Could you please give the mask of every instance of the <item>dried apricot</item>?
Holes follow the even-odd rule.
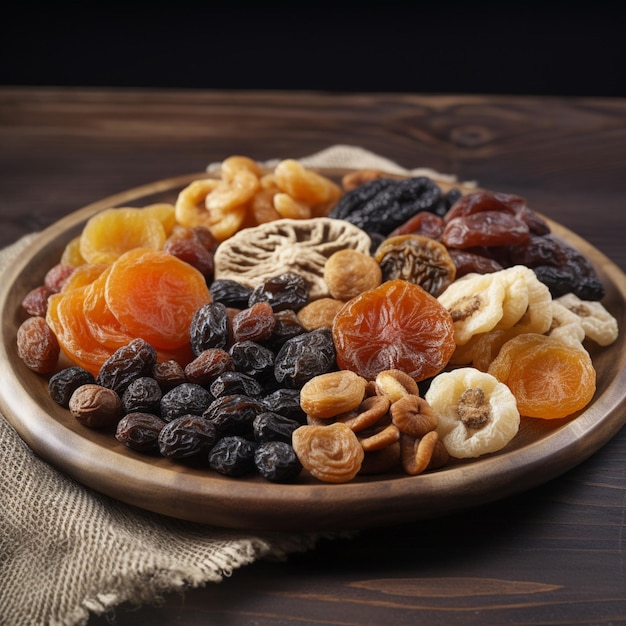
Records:
[[[582,409],[591,401],[596,389],[596,373],[588,352],[556,338],[535,333],[527,333],[517,336],[505,343],[487,371],[509,387],[516,399],[520,414],[529,417],[548,419],[562,418]]]
[[[145,212],[140,208],[125,207],[107,209],[91,217],[84,227],[80,237],[80,253],[85,260],[90,263],[112,263],[122,254],[132,249],[139,247],[157,250],[161,249],[166,239],[165,227],[154,211]]]
[[[333,337],[337,354],[337,362],[340,368],[352,370],[368,380],[374,380],[379,372],[391,369],[401,369],[418,382],[441,372],[455,350],[454,329],[451,315],[436,299],[420,286],[403,280],[391,280],[350,300],[336,316],[333,325]]]
[[[180,347],[189,342],[189,329],[195,311],[212,300],[205,279],[201,273],[190,265],[165,252],[139,248],[125,253],[112,265],[106,281],[105,296],[109,309],[122,326],[133,336],[143,338],[159,350],[170,350]]]

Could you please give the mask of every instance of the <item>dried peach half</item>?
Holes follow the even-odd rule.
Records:
[[[446,365],[455,349],[453,321],[450,314],[438,300],[421,287],[408,281],[398,279],[389,281],[348,301],[335,317],[332,332],[337,354],[337,362],[340,368],[352,370],[367,380],[374,380],[379,372],[391,369],[398,369],[408,373],[416,382],[438,374]]]

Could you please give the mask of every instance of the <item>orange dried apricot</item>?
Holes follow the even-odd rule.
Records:
[[[589,353],[585,350],[549,336],[535,333],[525,333],[507,341],[501,348],[497,356],[489,367],[488,372],[507,385],[515,396],[520,414],[529,417],[548,419],[562,418],[582,409],[591,401],[596,389],[596,373]]]
[[[83,310],[84,293],[88,286],[84,286],[54,295],[49,298],[46,319],[48,325],[54,333],[61,349],[71,361],[95,375],[104,361],[113,353],[97,341],[93,335],[86,321]]]
[[[451,315],[436,299],[420,286],[403,280],[398,279],[389,281],[348,301],[335,318],[332,331],[337,354],[337,362],[340,368],[352,370],[364,378],[374,380],[379,372],[391,369],[398,369],[407,373],[416,381],[423,380],[440,372],[447,364],[455,348],[453,321]]]
[[[125,253],[112,265],[105,284],[105,300],[111,312],[122,326],[133,336],[145,339],[158,350],[171,350],[182,346],[189,341],[189,331],[192,318],[197,309],[212,300],[204,276],[194,267],[163,251],[138,248]]]
[[[163,223],[156,215],[155,211],[144,211],[138,208],[124,207],[107,209],[91,217],[86,223],[80,236],[80,253],[85,260],[90,263],[111,263],[124,253],[138,247],[158,250],[162,248],[166,238],[166,233]]]

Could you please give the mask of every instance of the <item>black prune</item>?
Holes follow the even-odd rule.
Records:
[[[217,302],[211,302],[202,306],[194,313],[190,327],[190,340],[193,353],[197,356],[207,349],[214,348],[220,348],[225,349],[229,342],[229,330],[228,315],[226,307],[223,303]]]
[[[254,453],[254,463],[257,470],[262,477],[269,481],[282,483],[290,481],[297,477],[302,471],[302,465],[293,448],[290,444],[280,441],[269,441],[258,445]]]
[[[297,311],[305,305],[309,299],[307,284],[303,277],[292,272],[287,272],[267,280],[255,287],[248,301],[249,307],[256,303],[263,302],[269,303],[273,311],[277,312],[288,309]]]
[[[198,415],[190,414],[181,416],[167,423],[159,433],[158,444],[161,455],[171,458],[180,459],[185,459],[196,456],[209,450],[217,440],[217,432],[215,426],[203,417]]]
[[[58,404],[64,408],[68,408],[70,398],[73,392],[79,387],[84,384],[93,384],[95,381],[94,377],[90,372],[79,366],[70,366],[59,371],[51,376],[48,383],[48,387],[51,398]]]
[[[396,179],[388,178],[378,178],[366,182],[347,192],[342,196],[329,213],[329,217],[337,219],[346,219],[349,215],[374,198],[378,193],[395,184]]]
[[[582,275],[577,272],[575,266],[568,266],[559,268],[550,266],[538,266],[533,269],[539,280],[548,287],[553,298],[557,298],[568,293],[573,293],[582,300],[593,301],[601,300],[605,294],[605,289],[603,284],[596,276],[590,275]]]
[[[149,376],[157,360],[157,354],[155,348],[145,340],[137,338],[116,350],[102,365],[96,377],[96,383],[113,390],[121,395],[131,381],[141,376]]]
[[[159,414],[160,410],[160,403],[162,395],[161,389],[157,381],[151,377],[142,376],[132,381],[124,391],[121,397],[122,407],[125,413],[138,412]]]
[[[166,423],[159,417],[153,414],[148,413],[134,412],[126,415],[119,421],[116,430],[116,439],[130,448],[137,451],[153,453],[159,451],[158,442],[159,434]]]
[[[381,190],[361,202],[352,203],[352,209],[344,215],[344,207],[339,207],[334,215],[331,211],[331,217],[341,214],[343,219],[350,222],[368,232],[375,232],[387,235],[393,230],[401,225],[417,212],[426,210],[431,211],[435,209],[441,197],[441,191],[438,185],[428,177],[420,176],[393,181],[389,184],[381,184]],[[386,179],[377,179],[346,193],[343,198],[353,193],[364,194],[358,191],[370,184]]]
[[[263,386],[254,378],[242,372],[232,371],[222,373],[210,385],[209,390],[215,398],[227,395],[231,395],[242,394],[248,396],[258,396],[262,394],[264,390]]]
[[[209,392],[200,385],[187,382],[177,386],[164,394],[161,399],[160,406],[160,413],[162,418],[168,422],[176,418],[186,414],[195,414],[202,415],[214,399]]]
[[[267,410],[259,399],[241,394],[234,395],[224,396],[215,399],[202,414],[204,418],[213,424],[220,436],[234,434],[253,438],[253,423],[256,416]]]
[[[293,388],[301,388],[307,381],[316,376],[336,369],[336,353],[330,328],[322,327],[290,339],[285,343],[276,356],[274,368],[274,375],[277,382],[285,386]]]
[[[282,441],[290,444],[292,440],[292,434],[295,429],[302,425],[300,422],[283,416],[274,412],[266,411],[257,415],[253,421],[253,432],[255,440],[259,443],[269,441]]]
[[[226,436],[219,440],[209,452],[208,459],[211,469],[221,474],[231,477],[238,477],[252,472],[255,468],[254,455],[257,445],[256,443],[239,436]]]
[[[252,288],[243,285],[236,281],[229,279],[215,279],[210,286],[209,291],[213,302],[221,303],[227,307],[241,309],[248,307],[248,301],[252,292]]]
[[[273,351],[263,345],[250,341],[236,342],[230,347],[229,352],[233,360],[235,370],[249,375],[260,381],[266,380],[273,375],[275,356]]]

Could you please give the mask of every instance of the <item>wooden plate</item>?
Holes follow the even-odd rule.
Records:
[[[45,272],[58,261],[65,244],[80,232],[85,221],[96,212],[112,206],[143,206],[153,202],[174,201],[178,191],[190,181],[207,175],[201,173],[159,181],[102,200],[71,214],[41,233],[7,271],[0,289],[2,385],[0,389],[0,409],[29,446],[52,465],[84,485],[132,505],[177,518],[237,529],[310,530],[360,528],[407,522],[440,515],[509,496],[538,485],[560,475],[593,454],[621,429],[626,420],[626,340],[623,334],[607,349],[589,345],[598,375],[597,393],[589,407],[573,419],[549,420],[523,419],[519,433],[504,451],[471,461],[457,462],[437,471],[415,477],[397,475],[358,479],[351,483],[338,485],[320,483],[304,475],[296,484],[273,484],[257,476],[234,479],[178,463],[133,452],[117,442],[112,434],[94,431],[82,426],[49,398],[46,379],[27,369],[16,355],[16,331],[23,318],[19,303],[27,292],[42,282]],[[586,241],[551,221],[552,231],[579,249],[594,263],[606,287],[605,307],[617,318],[621,331],[626,327],[626,278],[619,268]],[[341,176],[342,170],[325,170],[326,175]]]

